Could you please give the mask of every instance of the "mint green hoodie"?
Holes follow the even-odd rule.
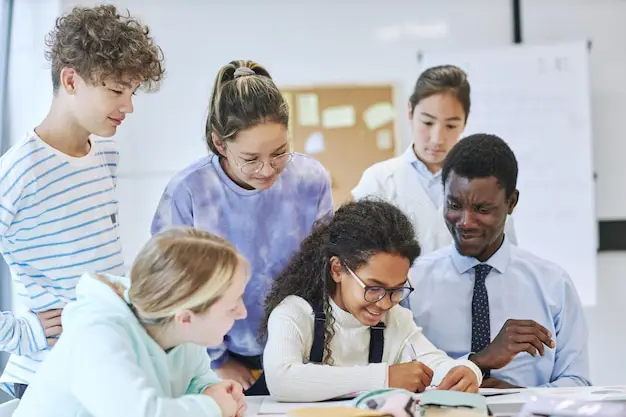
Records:
[[[190,344],[181,345],[166,353],[148,334],[127,305],[110,287],[90,275],[83,275],[77,287],[77,300],[66,307],[62,316],[63,334],[38,371],[13,417],[185,417],[218,417],[222,414],[218,404],[210,397],[200,393],[207,387],[220,381],[210,367],[210,361],[204,347]],[[128,278],[108,277],[128,287]]]

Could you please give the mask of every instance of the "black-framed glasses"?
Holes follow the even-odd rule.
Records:
[[[244,175],[248,175],[255,174],[261,171],[265,167],[265,162],[260,160],[248,161],[240,165],[236,160],[234,162]],[[287,152],[273,157],[269,161],[270,166],[275,170],[280,170],[284,168],[293,158],[293,152]],[[235,157],[237,157],[227,148],[226,148],[228,152]]]
[[[350,268],[346,266],[347,269],[364,290],[364,300],[371,303],[375,303],[381,300],[388,294],[392,303],[399,303],[405,300],[414,290],[410,283],[408,287],[407,286],[391,288],[387,288],[380,286],[367,286]]]

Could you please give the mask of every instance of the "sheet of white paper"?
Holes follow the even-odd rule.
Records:
[[[326,407],[349,406],[352,404],[352,400],[334,401],[328,401],[312,403],[289,403],[279,402],[269,397],[264,399],[262,404],[258,412],[258,415],[276,414],[286,414],[291,411],[302,408],[317,407],[322,408]]]
[[[326,108],[322,113],[322,123],[324,127],[329,129],[338,128],[342,128],[354,126],[356,122],[356,117],[355,110],[353,106],[339,106],[335,107]]]
[[[393,145],[392,135],[390,129],[380,129],[376,134],[376,141],[377,147],[381,150],[388,150],[392,149]]]
[[[480,394],[486,397],[492,396],[505,395],[516,394],[525,391],[524,389],[519,389],[515,388],[507,389],[484,388],[483,388],[482,387],[479,391]]]
[[[375,130],[381,127],[390,122],[394,119],[394,109],[391,103],[387,102],[381,102],[373,105],[364,111],[363,118],[368,129]]]
[[[325,145],[324,136],[319,132],[315,132],[308,137],[305,143],[304,149],[306,154],[313,155],[323,152],[325,149]]]
[[[297,96],[297,102],[298,122],[300,126],[306,127],[319,126],[319,112],[318,95],[310,93],[312,94],[301,94]]]
[[[626,386],[601,387],[594,386],[590,387],[579,387],[557,388],[533,388],[526,390],[531,394],[545,396],[552,396],[564,398],[569,398],[584,401],[626,401]]]

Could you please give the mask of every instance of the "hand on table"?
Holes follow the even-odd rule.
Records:
[[[237,382],[230,380],[226,380],[206,388],[203,392],[203,394],[210,396],[216,401],[222,411],[223,417],[243,417],[247,408],[245,397],[243,393],[243,387]]]

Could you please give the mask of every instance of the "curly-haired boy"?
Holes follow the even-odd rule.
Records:
[[[133,96],[138,89],[149,91],[157,88],[164,74],[162,53],[149,34],[148,28],[133,17],[121,13],[111,4],[91,8],[76,8],[59,18],[46,40],[46,55],[51,63],[53,98],[49,113],[37,127],[0,158],[0,249],[10,269],[24,308],[24,314],[0,313],[0,350],[13,353],[1,377],[2,387],[16,397],[21,397],[39,365],[62,332],[60,315],[64,306],[75,298],[75,288],[79,278],[85,271],[123,275],[124,269],[118,222],[118,202],[115,195],[118,154],[114,141],[110,139],[128,114],[133,112]]]

